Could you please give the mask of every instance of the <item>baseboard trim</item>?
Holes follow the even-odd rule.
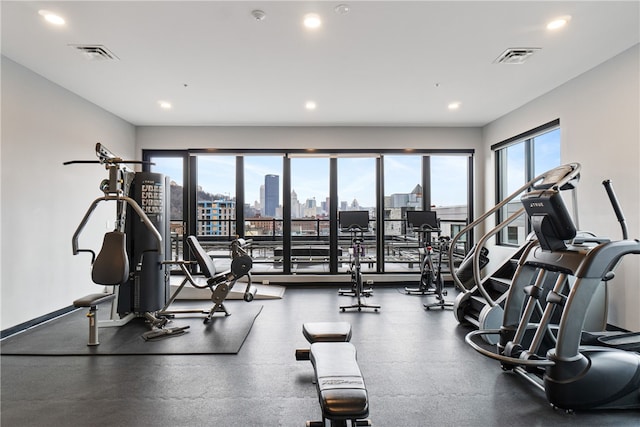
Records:
[[[77,308],[71,305],[55,311],[33,319],[28,321],[0,331],[0,339],[3,339],[21,332],[35,326],[46,322],[75,310]]]

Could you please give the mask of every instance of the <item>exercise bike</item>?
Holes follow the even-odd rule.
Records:
[[[373,288],[363,288],[360,261],[360,256],[364,256],[364,247],[362,244],[364,239],[361,237],[356,237],[352,234],[351,239],[352,244],[349,248],[349,254],[350,256],[348,273],[350,274],[350,289],[338,289],[338,295],[356,296],[359,294],[366,297],[372,296],[373,292]],[[358,228],[352,230],[357,233]],[[352,231],[351,229],[343,230],[344,231]],[[358,242],[354,243],[357,238]]]
[[[432,308],[439,308],[443,309],[447,307],[453,307],[454,303],[446,301],[443,297],[447,295],[447,292],[444,288],[444,278],[442,273],[443,257],[443,253],[448,252],[448,246],[451,239],[447,236],[438,236],[438,259],[437,264],[434,264],[432,259],[433,255],[433,247],[428,247],[429,251],[423,262],[423,270],[428,270],[425,274],[433,278],[432,284],[433,286],[433,291],[432,295],[436,295],[436,303],[424,304],[422,305],[428,310]]]
[[[351,246],[349,249],[351,260],[351,264],[349,273],[351,277],[351,290],[338,290],[340,295],[351,295],[357,297],[357,303],[350,305],[346,305],[340,306],[340,310],[344,312],[348,309],[356,309],[361,312],[363,308],[370,308],[377,312],[381,307],[379,305],[363,303],[362,298],[371,296],[373,289],[364,289],[361,268],[360,258],[364,253],[364,232],[368,230],[368,224],[369,220],[367,211],[344,211],[339,213],[339,220],[342,232],[349,232],[351,237]]]
[[[420,258],[420,279],[418,287],[405,287],[406,294],[432,295],[436,295],[436,277],[432,259],[433,252],[432,239],[432,234],[439,236],[441,231],[439,227],[437,216],[435,211],[406,211],[407,226],[412,228],[414,232],[418,237],[418,251]]]

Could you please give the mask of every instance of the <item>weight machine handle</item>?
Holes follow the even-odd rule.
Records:
[[[80,252],[85,250],[78,249],[78,238],[96,207],[101,201],[118,200],[124,201],[130,206],[131,206],[154,237],[157,243],[157,251],[159,255],[163,255],[163,250],[162,237],[156,228],[146,214],[134,199],[124,196],[117,196],[105,195],[94,200],[75,232],[72,239],[72,244],[73,254],[76,255]]]
[[[628,232],[625,221],[624,215],[620,206],[619,202],[611,184],[611,180],[604,180],[602,183],[606,191],[618,221],[621,225],[623,238],[624,240],[628,239]]]

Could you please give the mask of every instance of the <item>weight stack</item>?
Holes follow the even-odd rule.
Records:
[[[170,291],[169,282],[169,270],[161,262],[170,257],[170,250],[169,229],[170,223],[169,212],[169,177],[159,173],[147,172],[137,172],[131,187],[130,195],[138,204],[162,237],[163,255],[159,254],[157,250],[157,240],[134,210],[128,206],[126,227],[128,239],[128,251],[130,258],[130,270],[132,274],[129,281],[121,287],[118,308],[119,314],[153,312],[161,309],[168,300]]]

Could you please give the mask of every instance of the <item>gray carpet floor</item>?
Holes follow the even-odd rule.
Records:
[[[235,355],[148,355],[84,357],[80,356],[1,356],[1,422],[3,426],[159,426],[304,426],[306,420],[317,420],[320,416],[311,363],[294,360],[295,349],[307,346],[300,330],[303,322],[344,320],[353,324],[352,342],[358,350],[358,360],[369,391],[371,422],[375,426],[640,426],[640,411],[598,411],[570,414],[552,409],[541,392],[514,374],[502,372],[498,363],[481,356],[463,342],[467,327],[459,326],[450,310],[425,311],[422,305],[433,297],[409,296],[394,288],[375,288],[374,296],[366,300],[382,305],[380,312],[340,312],[338,306],[350,302],[350,297],[338,296],[335,288],[288,288],[283,300],[259,301],[264,307],[239,353]]]

